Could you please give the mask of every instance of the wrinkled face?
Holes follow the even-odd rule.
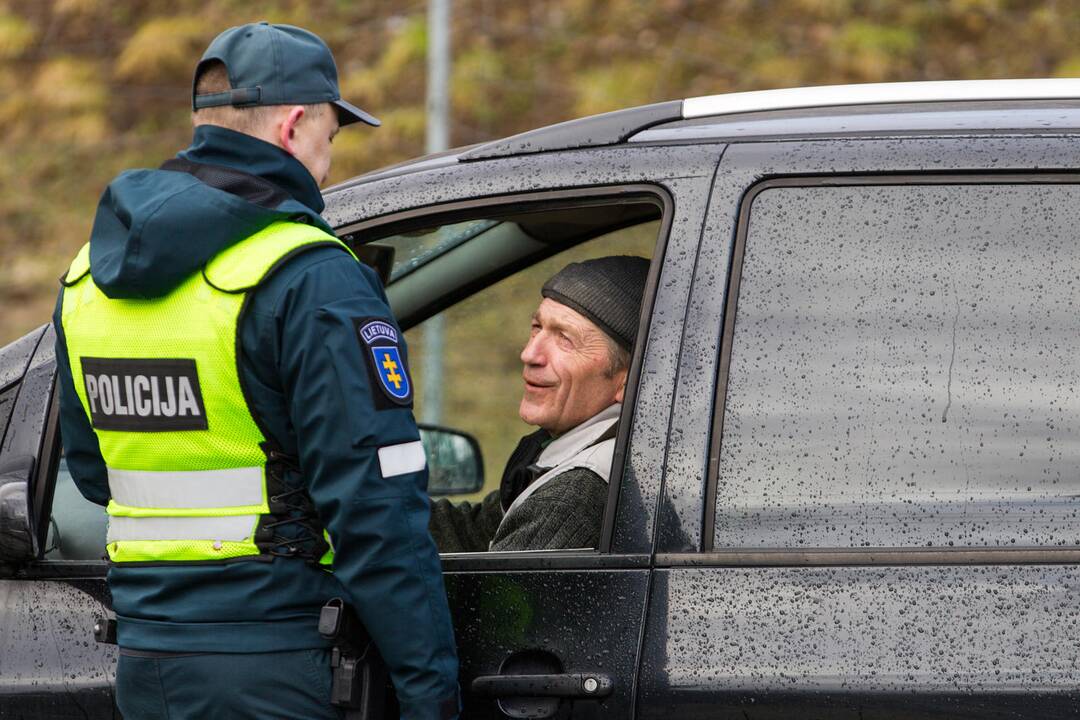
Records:
[[[308,170],[320,186],[324,184],[328,176],[331,163],[332,140],[338,131],[338,122],[336,113],[331,105],[327,103],[317,115],[306,113],[295,125],[293,139],[293,154]]]
[[[519,410],[520,417],[528,424],[541,427],[555,435],[568,431],[612,404],[622,401],[626,376],[625,369],[610,375],[611,362],[608,337],[596,325],[576,311],[546,297],[533,315],[530,338],[521,354],[525,387]]]

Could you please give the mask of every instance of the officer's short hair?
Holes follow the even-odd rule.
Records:
[[[216,125],[247,134],[257,134],[275,114],[275,106],[262,106],[236,107],[229,105],[224,105],[193,110],[192,121],[195,126],[206,124]],[[221,61],[211,61],[206,63],[195,82],[195,93],[202,94],[225,92],[231,88],[226,66]],[[303,105],[307,117],[314,118],[326,110],[326,103],[311,105]]]

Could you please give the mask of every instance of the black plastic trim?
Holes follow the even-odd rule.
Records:
[[[619,421],[608,486],[608,496],[601,525],[599,552],[609,553],[613,542],[616,518],[629,447],[629,442],[635,416],[636,404],[649,329],[670,233],[675,207],[673,198],[665,193],[660,226],[645,285],[645,294],[642,300],[638,326],[624,393],[622,414]]]
[[[59,401],[58,374],[54,372],[50,391],[49,408],[33,484],[32,494],[34,501],[29,515],[36,526],[31,528],[38,538],[37,557],[40,562],[46,548],[48,531],[54,496],[56,480],[61,452],[61,439],[59,429]]]
[[[475,677],[471,684],[471,691],[478,695],[493,697],[518,699],[523,698],[603,698],[611,694],[615,684],[610,675],[590,672],[579,673],[537,674],[520,675],[516,674],[504,674]]]
[[[440,555],[444,572],[473,572],[482,571],[499,572],[537,570],[548,571],[552,570],[645,569],[650,566],[650,556],[646,554],[606,554],[590,549],[576,550],[558,550],[503,552],[450,553]]]
[[[726,298],[724,327],[722,332],[720,354],[707,468],[702,533],[702,548],[705,553],[726,556],[743,554],[737,551],[713,553],[715,534],[718,473],[732,344],[749,216],[754,199],[766,190],[782,187],[819,187],[925,185],[1076,184],[1080,181],[1079,172],[1045,172],[1019,173],[1012,171],[997,173],[982,171],[967,173],[950,172],[914,174],[910,173],[869,175],[865,172],[824,176],[781,177],[762,180],[748,189],[740,202]],[[794,557],[802,553],[787,553]]]
[[[631,136],[654,125],[682,119],[682,100],[676,100],[616,111],[565,122],[529,131],[503,139],[484,144],[460,154],[457,159],[462,162],[544,152],[610,145],[624,142]]]
[[[12,576],[17,579],[33,580],[38,579],[46,580],[51,579],[104,579],[110,566],[107,561],[85,560],[46,560],[34,562],[21,568]]]
[[[903,548],[822,549],[808,550],[768,549],[659,554],[655,557],[654,567],[802,567],[945,565],[997,565],[1080,564],[1080,547],[1063,548],[1021,548],[1007,549],[951,548],[947,549]]]

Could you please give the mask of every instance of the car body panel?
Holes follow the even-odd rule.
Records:
[[[117,655],[116,646],[96,643],[92,635],[94,622],[108,613],[108,597],[103,578],[79,581],[12,579],[0,580],[0,718],[68,718],[75,719],[120,717],[114,710],[113,697],[114,675]]]
[[[889,175],[906,176],[904,182],[962,183],[966,174],[1005,183],[1044,176],[1047,171],[1080,167],[1076,138],[1015,137],[755,143],[729,145],[718,171],[687,313],[657,545],[658,564],[671,566],[654,572],[640,683],[641,717],[720,718],[772,718],[807,712],[850,718],[993,717],[1073,717],[1080,702],[1071,619],[1080,616],[1075,552],[1061,548],[1027,554],[893,551],[856,553],[842,559],[822,552],[712,550],[707,476],[720,451],[716,427],[700,420],[713,415],[722,346],[731,339],[723,334],[736,231],[748,193],[761,181],[855,183],[857,173],[883,183]]]
[[[1075,565],[928,567],[673,568],[655,571],[650,617],[643,656],[639,718],[777,718],[806,714],[842,718],[1073,718],[1080,703],[1080,668],[1076,646],[1079,570]]]
[[[704,475],[709,461],[713,426],[702,418],[711,418],[728,291],[728,278],[738,218],[744,197],[756,183],[770,178],[826,175],[843,184],[845,177],[858,173],[879,176],[923,173],[931,183],[939,173],[1035,172],[1080,167],[1080,147],[1074,138],[1014,138],[914,139],[894,140],[846,140],[735,144],[728,147],[718,170],[696,264],[696,276],[688,303],[668,454],[668,478],[660,513],[670,524],[659,529],[656,553],[690,552],[701,547],[705,484]]]

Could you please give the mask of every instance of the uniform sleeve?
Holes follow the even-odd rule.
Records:
[[[462,502],[455,505],[445,498],[432,503],[431,511],[430,530],[440,552],[482,552],[487,550],[503,516],[498,489],[491,492],[479,503]]]
[[[509,513],[500,526],[491,545],[493,551],[581,548],[594,548],[598,544],[604,509],[608,493],[607,484],[599,475],[585,468],[574,468],[553,478]]]
[[[275,311],[281,375],[302,468],[310,494],[334,545],[334,573],[388,665],[405,719],[455,718],[458,705],[457,657],[439,558],[428,528],[427,472],[411,407],[411,386],[407,398],[397,397],[409,379],[405,345],[375,275],[344,254],[312,264],[282,297]]]
[[[63,290],[61,290],[53,318],[56,335],[57,382],[59,395],[59,423],[67,467],[79,491],[90,501],[100,505],[107,505],[110,497],[107,472],[98,441],[75,389],[62,323]]]

